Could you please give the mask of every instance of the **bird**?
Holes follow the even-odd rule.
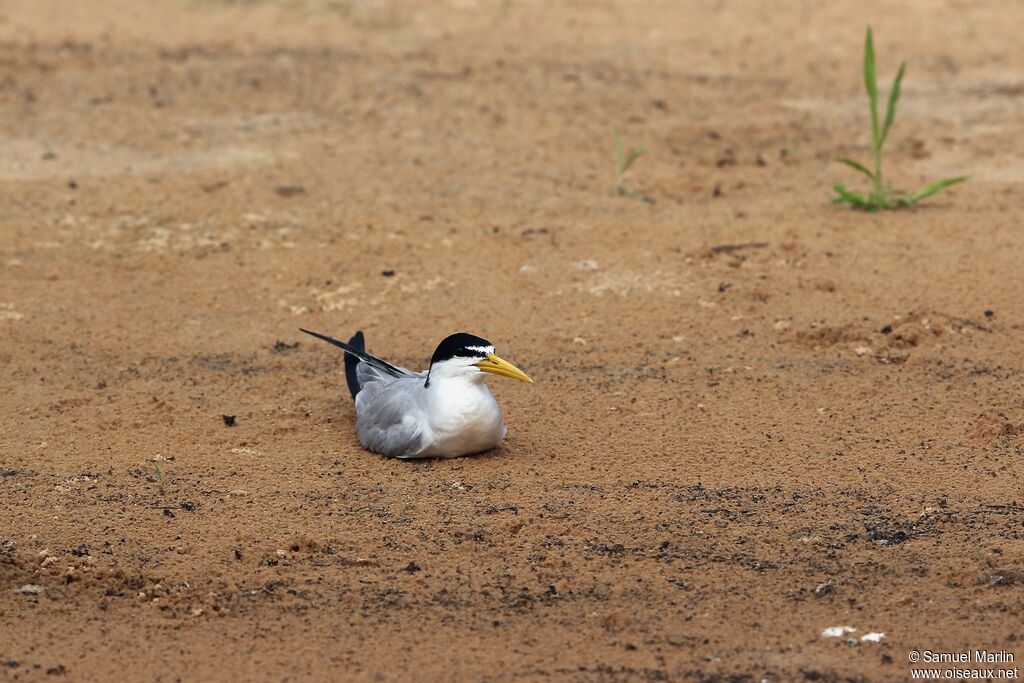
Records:
[[[357,433],[361,445],[369,451],[399,459],[450,458],[476,454],[492,449],[505,437],[507,430],[496,400],[483,380],[490,374],[532,383],[532,379],[516,366],[496,355],[494,345],[481,337],[463,332],[451,334],[438,344],[426,371],[414,372],[394,365],[367,353],[363,332],[357,331],[347,343],[323,334],[300,328],[303,332],[344,350],[346,382],[355,405]]]

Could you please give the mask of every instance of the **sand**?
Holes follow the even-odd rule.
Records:
[[[534,2],[250,1],[11,0],[0,7],[0,678],[12,680],[269,681],[895,681],[909,678],[908,651],[983,648],[1024,654],[1024,391],[1021,203],[1024,198],[1024,60],[1018,33],[1024,7],[1011,2]],[[488,338],[536,384],[490,379],[510,430],[501,448],[479,457],[414,463],[385,460],[358,447],[339,353],[297,331],[300,326],[343,337],[364,329],[371,352],[420,370],[441,337],[460,329]],[[902,104],[888,146],[887,177],[909,190],[941,176],[971,174],[972,180],[909,211],[872,215],[829,205],[831,183],[861,184],[834,156],[870,157],[870,137],[860,71],[864,24],[873,20],[882,82],[909,60]],[[616,195],[615,137],[646,150],[624,182],[639,198]]]

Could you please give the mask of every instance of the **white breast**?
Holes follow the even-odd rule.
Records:
[[[495,447],[505,435],[506,429],[498,406],[488,387],[477,377],[454,377],[432,381],[428,389],[427,428],[424,433],[424,448],[418,457],[456,457],[480,452]]]

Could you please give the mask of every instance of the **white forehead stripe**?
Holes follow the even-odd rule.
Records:
[[[469,350],[485,354],[490,354],[494,352],[494,346],[468,346],[464,348],[466,348]]]

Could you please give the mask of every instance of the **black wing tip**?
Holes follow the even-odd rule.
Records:
[[[365,352],[365,339],[362,331],[357,331],[347,342],[343,342],[330,336],[300,327],[299,330],[302,332],[349,351]]]
[[[351,353],[352,351],[351,347],[346,343],[329,336],[303,328],[298,328],[303,332],[328,343]]]
[[[359,363],[368,358],[365,348],[362,332],[358,332],[346,343],[323,334],[311,331],[304,328],[298,328],[303,332],[329,343],[344,350],[344,362],[346,381],[350,395],[354,399],[361,389],[356,369]]]
[[[366,352],[364,339],[361,331],[356,333],[351,340],[347,343],[319,333],[299,328],[302,331],[324,341],[342,349],[346,352],[346,362],[353,361],[353,366],[360,361],[366,362],[397,378],[403,375],[403,370],[389,363]]]
[[[326,335],[300,327],[299,330],[302,332],[320,339],[330,339]]]

